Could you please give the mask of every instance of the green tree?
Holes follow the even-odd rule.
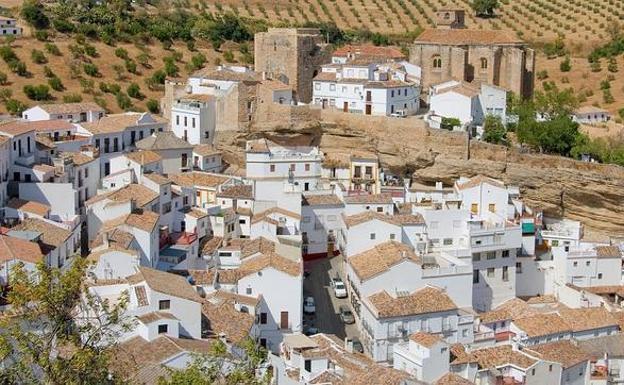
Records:
[[[453,118],[443,117],[441,121],[441,127],[442,129],[453,130],[454,127],[458,127],[461,126],[461,121],[457,118]]]
[[[36,29],[43,29],[48,28],[50,22],[44,11],[44,7],[39,1],[35,0],[26,0],[22,6],[20,14],[23,19],[32,26]]]
[[[45,55],[42,51],[34,49],[31,52],[31,58],[34,63],[39,64],[44,64],[48,61]]]
[[[55,76],[48,79],[48,84],[52,89],[56,91],[60,91],[64,90],[64,86],[60,78],[59,78]]]
[[[79,94],[71,93],[73,94],[69,94],[63,95],[63,102],[66,103],[78,103],[82,102],[83,99],[81,95]]]
[[[51,99],[51,94],[48,86],[43,84],[38,85],[27,85],[23,87],[23,92],[29,99],[39,101],[47,100]]]
[[[145,96],[141,93],[140,88],[138,84],[133,82],[128,86],[127,91],[128,96],[129,96],[136,99],[142,100]]]
[[[4,85],[8,84],[8,77],[6,73],[0,71],[0,85]]]
[[[85,73],[86,74],[93,77],[99,77],[100,75],[98,67],[94,64],[90,63],[84,63],[83,65],[83,69]]]
[[[16,99],[9,99],[5,101],[5,106],[10,114],[16,116],[21,116],[22,112],[29,108],[26,104]]]
[[[488,115],[485,119],[483,127],[484,131],[481,139],[489,143],[500,144],[506,144],[506,139],[507,131],[503,124],[499,116]]]
[[[146,101],[146,106],[149,112],[156,114],[160,112],[160,106],[158,101],[154,99],[150,99]]]
[[[49,268],[44,262],[37,264],[34,274],[27,271],[20,262],[13,267],[9,280],[12,289],[7,298],[16,317],[4,317],[0,329],[0,359],[3,363],[0,375],[6,383],[77,384],[116,384],[118,380],[109,378],[109,368],[111,361],[110,349],[123,332],[128,331],[131,325],[123,315],[127,305],[127,295],[123,295],[118,304],[111,304],[91,295],[84,284],[87,265],[87,259],[75,258],[66,269]]]
[[[123,110],[127,110],[131,108],[132,106],[132,102],[130,98],[124,93],[119,91],[116,95],[116,101],[118,105],[118,107],[122,109]]]
[[[574,93],[574,90],[570,88],[562,90],[560,90],[554,84],[550,89],[542,92],[536,92],[534,96],[534,103],[535,111],[547,117],[568,116],[578,107],[578,101]]]
[[[571,65],[570,58],[571,57],[567,56],[566,57],[560,64],[560,71],[563,72],[569,72],[571,69]]]
[[[496,9],[499,5],[497,0],[473,0],[471,4],[472,9],[474,10],[477,16],[482,17],[489,17],[493,16]]]

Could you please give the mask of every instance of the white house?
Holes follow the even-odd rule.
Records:
[[[0,235],[0,286],[4,288],[11,283],[9,281],[12,267],[18,263],[22,263],[25,270],[32,273],[36,271],[36,265],[46,258],[37,242],[29,240],[14,236]],[[51,266],[49,259],[46,263]]]
[[[30,240],[35,239],[39,240],[41,245],[44,249],[44,253],[49,254],[48,259],[50,266],[57,267],[62,267],[73,257],[78,254],[80,246],[80,227],[72,229],[68,225],[41,218],[30,217],[11,228],[8,235],[18,236]]]
[[[0,29],[2,32],[2,36],[18,36],[22,35],[22,27],[17,26],[16,19],[2,16],[0,18]]]
[[[78,207],[83,209],[85,201],[95,196],[100,182],[100,163],[98,157],[94,158],[84,153],[78,152],[61,152],[58,156],[52,159],[55,167],[55,171],[56,175],[55,180],[56,183],[72,183],[78,195]]]
[[[203,144],[194,146],[192,151],[193,157],[192,165],[193,169],[198,170],[209,172],[214,172],[218,173],[223,169],[222,160],[222,152],[215,149],[212,145]]]
[[[440,128],[441,118],[455,118],[459,120],[463,128],[471,126],[481,126],[486,116],[490,115],[499,117],[504,124],[506,121],[506,91],[499,87],[483,83],[479,89],[474,86],[467,83],[452,80],[440,84],[431,86],[429,93],[429,98],[430,110],[427,118],[430,125],[436,128]]]
[[[36,145],[35,142],[35,131],[33,127],[13,121],[0,125],[0,135],[10,138],[10,164],[9,169],[12,174],[12,180],[17,182],[21,181],[30,182],[30,178],[31,168],[35,162]]]
[[[60,119],[78,123],[85,122],[95,122],[105,116],[105,109],[101,107],[97,104],[92,102],[81,102],[79,103],[45,104],[38,105],[28,109],[22,113],[22,118],[31,121],[54,120]]]
[[[413,115],[418,111],[419,103],[420,86],[406,79],[405,74],[388,67],[383,67],[373,61],[367,60],[361,63],[354,61],[344,64],[331,64],[323,66],[320,73],[313,80],[313,103],[322,107],[336,109],[341,111],[369,115],[384,115],[401,114],[401,116]]]
[[[604,123],[608,122],[611,118],[610,113],[606,110],[602,108],[591,106],[585,106],[581,107],[572,113],[572,119],[578,123],[587,124],[593,124]]]
[[[336,194],[318,194],[311,193],[303,195],[301,223],[302,245],[302,253],[309,258],[316,256],[333,256],[338,249],[337,238],[341,231],[344,225],[342,215],[344,211],[344,203]]]
[[[622,278],[622,253],[618,246],[610,246],[582,243],[578,246],[560,246],[551,248],[553,259],[554,275],[556,282],[563,285],[569,284],[580,287],[607,286],[620,285]]]
[[[162,159],[162,172],[166,174],[173,174],[187,171],[191,168],[192,150],[193,146],[186,141],[178,137],[171,131],[157,132],[137,142],[136,147],[143,150],[149,150],[158,153]]]
[[[394,369],[402,370],[412,375],[417,379],[428,383],[432,383],[449,371],[450,354],[449,345],[437,335],[421,332],[417,332],[410,335],[407,342],[395,345],[393,351],[394,356],[393,365]]]
[[[589,384],[591,375],[588,356],[583,349],[573,342],[569,341],[560,341],[530,347],[523,350],[525,353],[541,360],[548,365],[549,371],[557,373],[559,378],[551,384],[570,385],[582,385]]]
[[[215,102],[215,97],[210,95],[189,94],[175,100],[172,106],[170,119],[172,131],[180,138],[193,145],[206,144],[212,144],[214,137],[216,121]]]

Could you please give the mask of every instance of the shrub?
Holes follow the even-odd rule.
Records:
[[[25,21],[36,29],[43,29],[48,28],[50,22],[44,11],[44,7],[39,1],[33,0],[27,0],[22,6],[20,14]]]
[[[182,52],[178,51],[174,51],[172,54],[173,59],[177,62],[181,62],[183,57],[183,56]]]
[[[132,83],[128,86],[127,90],[127,94],[131,97],[137,99],[143,99],[144,95],[141,93],[139,85],[136,83]]]
[[[106,110],[107,108],[107,103],[105,99],[100,97],[94,97],[94,102],[100,106],[102,108]]]
[[[49,88],[47,85],[42,84],[40,85],[27,85],[23,87],[23,92],[29,99],[39,101],[47,100],[51,99],[51,96]]]
[[[442,129],[453,130],[454,127],[458,127],[461,126],[461,122],[459,119],[455,118],[451,118],[443,117],[441,123],[441,127]]]
[[[45,30],[37,30],[36,32],[35,30],[34,36],[37,40],[42,41],[47,41],[49,37],[49,33]]]
[[[59,32],[69,34],[75,32],[76,29],[73,23],[65,19],[54,19],[52,23],[54,28],[55,29]]]
[[[150,57],[146,52],[139,54],[136,59],[139,64],[146,68],[151,68],[150,59]]]
[[[85,73],[86,74],[93,77],[99,77],[100,75],[98,67],[94,64],[90,63],[84,63],[83,65],[83,69]]]
[[[115,55],[120,58],[125,60],[129,59],[128,52],[126,49],[120,47],[115,50]]]
[[[61,79],[55,76],[48,79],[48,83],[51,88],[56,91],[62,91],[64,88]]]
[[[570,57],[566,56],[566,57],[560,64],[560,71],[563,72],[568,72],[571,70],[571,66]]]
[[[8,82],[8,77],[6,73],[0,71],[0,85],[6,85]]]
[[[109,88],[107,83],[103,82],[100,82],[99,84],[99,88],[101,92],[106,93],[110,92],[109,91]]]
[[[597,61],[592,62],[590,66],[592,72],[599,72],[602,70],[601,65],[599,60],[595,60]]]
[[[0,89],[0,99],[2,102],[6,102],[7,101],[11,98],[12,94],[12,90],[7,88],[2,88],[4,89]]]
[[[123,92],[119,92],[116,96],[116,101],[119,108],[123,110],[127,110],[131,108],[132,106],[132,102],[130,98],[125,94]]]
[[[223,52],[223,57],[226,62],[231,63],[235,61],[234,58],[234,56],[232,52],[233,51],[227,50]]]
[[[108,88],[109,92],[116,95],[117,94],[121,92],[121,87],[119,84],[115,83],[110,83],[109,85],[108,83]]]
[[[156,114],[160,112],[160,107],[159,102],[153,99],[149,99],[146,103],[146,106],[149,112]]]
[[[174,77],[178,75],[179,69],[175,63],[173,57],[165,57],[163,60],[165,64],[164,68],[164,72],[165,72],[167,76],[172,76]],[[163,85],[164,83],[164,78],[162,83]]]
[[[206,57],[201,53],[197,53],[197,54],[192,56],[191,61],[191,66],[192,70],[195,70],[203,68],[206,62]]]
[[[96,57],[99,55],[95,46],[89,44],[85,44],[84,47],[84,51],[88,56],[92,57]]]
[[[39,64],[44,64],[48,61],[46,57],[43,52],[39,50],[33,49],[31,52],[31,58],[34,63]]]
[[[5,106],[8,112],[12,115],[17,116],[21,116],[22,112],[29,108],[28,107],[28,106],[22,102],[18,100],[14,99],[9,99],[5,102]]]
[[[538,80],[543,80],[548,78],[548,72],[546,70],[542,70],[538,72],[537,72],[536,76]]]
[[[27,69],[26,64],[18,60],[16,61],[12,61],[8,63],[8,65],[12,72],[16,73],[20,76],[25,77],[29,76],[30,74]]]
[[[137,67],[136,63],[132,60],[131,59],[125,61],[125,66],[126,70],[130,73],[136,74],[137,72]]]
[[[49,53],[56,56],[60,56],[62,55],[57,45],[53,43],[46,43],[45,46],[45,50]]]
[[[610,91],[610,89],[604,89],[603,92],[603,102],[609,104],[614,103],[615,100]]]
[[[83,99],[81,95],[79,94],[74,94],[76,93],[72,94],[69,94],[63,95],[63,102],[66,103],[78,103],[82,102]]]
[[[484,131],[481,139],[489,143],[500,144],[506,143],[506,137],[507,133],[505,128],[500,118],[500,117],[489,115],[485,117],[484,126]]]
[[[610,82],[608,80],[604,80],[600,82],[600,89],[603,90],[610,89]]]
[[[618,67],[617,62],[615,58],[611,57],[609,60],[607,70],[612,73],[618,72]]]
[[[46,66],[45,65],[43,69],[45,77],[49,78],[54,77],[56,77],[55,73],[54,73],[50,67]]]

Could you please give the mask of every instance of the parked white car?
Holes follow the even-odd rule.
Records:
[[[336,298],[346,298],[347,296],[347,291],[344,283],[340,280],[334,282],[334,291]]]
[[[304,305],[303,309],[304,313],[311,314],[315,313],[315,302],[313,297],[306,297],[304,300]]]

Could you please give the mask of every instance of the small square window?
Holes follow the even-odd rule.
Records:
[[[164,334],[168,332],[168,325],[166,324],[162,324],[164,325],[158,325],[158,334]]]
[[[166,310],[170,309],[170,300],[160,300],[159,303],[159,310]]]
[[[374,233],[370,233],[370,238],[371,240],[375,240],[376,238],[376,234]]]
[[[390,240],[395,240],[395,235],[396,234],[392,233],[390,235]]]
[[[586,266],[590,266],[590,261],[586,261],[585,265],[586,263]]]
[[[246,290],[246,295],[251,295],[252,293],[252,289],[251,287],[247,287]]]
[[[598,273],[598,279],[602,279],[603,275],[602,273]]]
[[[275,172],[275,165],[270,165],[270,172]]]

